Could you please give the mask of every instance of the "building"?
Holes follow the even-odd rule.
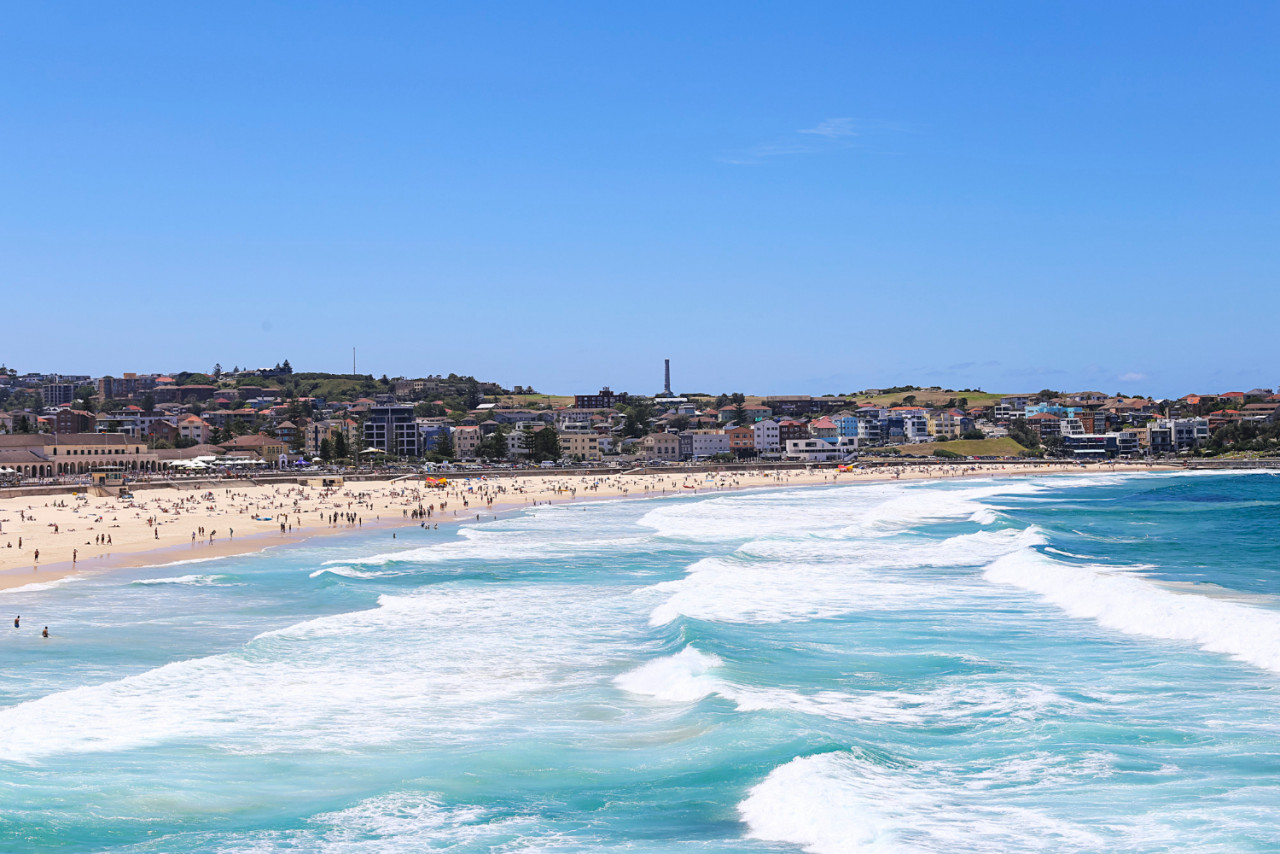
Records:
[[[856,439],[843,437],[835,441],[813,438],[806,438],[790,440],[785,444],[784,459],[811,462],[836,461],[846,459],[856,451]]]
[[[358,433],[358,423],[351,419],[327,419],[308,423],[303,430],[305,454],[310,457],[319,456],[322,441],[328,439],[333,447],[337,435],[342,436],[348,449],[352,448],[353,440]]]
[[[1048,413],[1038,413],[1026,419],[1028,425],[1038,436],[1042,441],[1048,438],[1061,435],[1061,421],[1058,416]]]
[[[423,453],[435,451],[443,438],[449,435],[451,428],[445,419],[431,418],[419,418],[416,423],[420,438],[420,443]]]
[[[1204,418],[1182,418],[1178,419],[1159,419],[1147,430],[1151,451],[1156,454],[1177,453],[1198,447],[1208,440],[1211,434],[1208,420]]]
[[[754,435],[754,449],[757,454],[777,454],[781,452],[782,448],[780,437],[780,426],[778,422],[770,419],[755,422],[751,427]]]
[[[221,448],[230,453],[247,453],[253,455],[273,465],[277,464],[280,457],[286,453],[288,447],[277,438],[261,433],[241,436],[221,444]]]
[[[561,432],[559,434],[562,456],[580,460],[599,460],[603,458],[600,446],[600,437],[595,432]]]
[[[420,435],[413,406],[398,404],[370,405],[363,420],[362,433],[366,448],[373,448],[394,456],[421,457]]]
[[[627,403],[628,393],[613,393],[607,385],[594,395],[575,395],[574,409],[613,409],[616,405]]]
[[[730,451],[739,457],[748,457],[755,456],[755,432],[751,426],[739,425],[724,431],[729,438]]]
[[[804,422],[793,420],[784,420],[779,423],[779,441],[784,449],[787,442],[800,439],[811,438],[809,430],[808,424]]]
[[[67,434],[90,433],[95,432],[97,421],[96,416],[88,412],[72,409],[61,409],[53,416],[53,434]]]
[[[196,444],[206,444],[210,441],[212,434],[212,427],[197,415],[189,415],[179,419],[176,426],[179,438],[192,441]]]
[[[98,379],[96,385],[98,394],[103,400],[116,399],[132,399],[151,391],[156,388],[156,377],[152,375],[139,375],[135,373],[124,373],[121,378],[114,378],[110,376],[105,376]]]
[[[475,457],[478,449],[484,437],[478,426],[461,426],[453,429],[452,436],[455,456],[459,458],[468,458]]]
[[[822,400],[805,395],[795,396],[777,396],[770,398],[773,412],[784,415],[802,415],[822,411],[824,404]]]
[[[696,459],[730,453],[730,437],[720,430],[705,430],[687,430],[677,434],[680,441],[680,454],[682,459]]]
[[[0,436],[0,468],[11,468],[24,477],[50,477],[87,474],[95,468],[110,466],[129,472],[154,471],[158,468],[158,458],[145,444],[132,437],[116,433],[87,433],[83,434],[21,434]]]
[[[41,388],[41,396],[44,407],[53,407],[71,404],[75,399],[76,384],[68,382],[45,383]]]
[[[640,441],[643,456],[648,460],[678,461],[680,457],[680,439],[675,433],[653,433],[646,436]]]
[[[830,418],[825,416],[812,421],[809,425],[809,432],[812,437],[825,440],[834,440],[839,437],[840,433],[838,425]]]
[[[1064,449],[1080,459],[1097,459],[1136,456],[1140,451],[1138,433],[1131,431],[1102,434],[1088,434],[1080,436],[1062,436]]]

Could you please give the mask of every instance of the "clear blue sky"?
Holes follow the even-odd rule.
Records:
[[[94,373],[271,364],[287,357],[297,369],[347,371],[356,345],[362,371],[410,375],[454,371],[547,391],[658,390],[663,357],[672,358],[677,390],[817,393],[907,383],[1013,391],[1052,388],[1175,394],[1280,384],[1280,239],[1280,5],[1273,3],[525,3],[521,4],[7,3],[0,10],[0,359],[20,369]]]

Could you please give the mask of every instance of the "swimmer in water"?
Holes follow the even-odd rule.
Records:
[[[49,631],[47,626],[43,629],[42,633],[42,637],[47,638],[49,637]]]

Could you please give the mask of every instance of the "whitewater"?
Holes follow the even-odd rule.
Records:
[[[545,506],[447,530],[404,529],[329,538],[175,571],[176,564],[23,585],[0,593],[23,627],[0,634],[0,851],[221,852],[619,851],[636,852],[1264,852],[1280,847],[1280,477],[1249,473],[1103,474],[853,485]]]

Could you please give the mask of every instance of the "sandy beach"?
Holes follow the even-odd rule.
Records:
[[[129,498],[93,497],[82,492],[0,499],[0,589],[55,580],[75,573],[94,572],[251,552],[316,536],[377,527],[439,525],[546,503],[563,503],[609,498],[647,498],[753,488],[843,484],[891,480],[1063,473],[1171,470],[1168,466],[1120,464],[1003,465],[970,463],[877,468],[840,472],[830,469],[772,471],[746,470],[711,474],[677,469],[658,473],[599,476],[562,473],[450,480],[443,488],[418,479],[350,482],[334,490],[297,484],[256,485],[242,480],[200,489],[140,489]]]

